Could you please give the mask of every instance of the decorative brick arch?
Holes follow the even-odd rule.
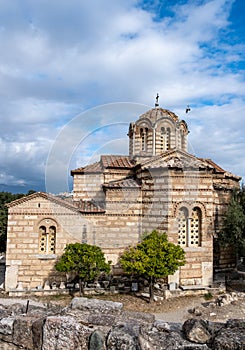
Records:
[[[202,216],[203,218],[207,216],[207,213],[205,205],[201,202],[199,201],[197,201],[192,204],[192,208],[197,207],[201,210]]]
[[[189,202],[183,201],[181,202],[179,202],[175,204],[173,211],[173,216],[171,217],[177,217],[179,211],[182,207],[186,207],[188,209],[188,213],[191,209],[191,206]]]
[[[37,226],[39,244],[38,242],[39,249],[39,253],[42,254],[55,254],[56,246],[56,239],[58,228],[58,226],[57,221],[51,218],[45,218],[41,220],[40,220]]]
[[[195,207],[197,207],[201,210],[202,216],[204,219],[207,215],[207,213],[205,205],[201,202],[198,201],[193,203],[190,203],[186,201],[182,201],[175,204],[173,211],[173,217],[176,217],[181,207],[185,207],[187,208],[189,212]]]

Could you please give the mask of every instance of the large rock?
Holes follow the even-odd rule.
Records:
[[[13,336],[13,342],[16,346],[17,345],[21,344],[23,348],[30,350],[34,350],[33,339],[32,326],[36,318],[25,316],[27,317],[23,317],[19,316],[15,319],[14,325]]]
[[[11,305],[8,309],[9,313],[12,315],[17,315],[24,314],[26,311],[26,306],[20,303],[15,303]]]
[[[193,345],[194,344],[183,338],[182,329],[182,324],[172,323],[168,323],[158,320],[154,322],[152,329],[144,328],[146,327],[141,327],[141,330],[139,338],[141,350],[156,350],[163,349],[174,350],[193,349]],[[209,349],[206,344],[195,344],[195,349],[203,349],[207,350]]]
[[[35,320],[32,325],[33,343],[33,350],[42,350],[43,338],[43,327],[46,320],[45,318],[40,318],[36,320]]]
[[[188,319],[183,325],[183,332],[185,333],[186,337],[189,341],[201,344],[204,344],[209,342],[212,336],[209,329],[209,323],[203,320],[193,319]]]
[[[212,348],[216,350],[244,350],[245,348],[245,321],[239,320],[229,320],[216,334],[212,343]]]
[[[82,311],[89,311],[95,314],[95,313],[100,314],[102,313],[107,314],[120,314],[122,310],[123,306],[123,304],[118,302],[107,301],[96,299],[90,299],[83,297],[77,297],[72,300],[72,301],[70,305],[71,309],[78,309]]]
[[[155,322],[155,316],[151,314],[142,312],[130,311],[124,310],[126,311],[122,311],[122,312],[117,318],[123,322],[132,323],[132,324],[136,322],[141,325],[153,325],[151,324]]]
[[[42,350],[88,350],[88,344],[89,336],[93,330],[77,322],[74,318],[67,316],[49,316],[44,324],[43,331],[43,339]]]
[[[0,321],[0,335],[12,335],[13,333],[13,327],[15,320],[15,319],[13,316],[11,317],[2,318]]]
[[[188,345],[188,342],[183,339],[179,333],[166,331],[162,332],[154,331],[154,330],[150,332],[142,332],[142,333],[139,338],[140,340],[141,349],[144,350],[156,350],[163,349],[174,350],[184,348],[185,345]]]
[[[217,297],[216,302],[217,305],[219,306],[223,306],[228,305],[238,300],[238,298],[237,293],[227,293],[222,295],[221,295]]]
[[[168,323],[155,319],[154,315],[138,312],[123,311],[121,303],[82,298],[75,298],[70,305],[59,313],[56,307],[42,307],[38,309],[29,309],[28,313],[22,313],[23,309],[18,305],[2,308],[0,315],[0,350],[14,350],[18,349],[35,350],[130,350],[158,350],[162,349],[173,350],[193,349],[238,350],[245,350],[245,322],[241,320],[235,320],[225,323],[211,323],[201,320],[192,319],[185,322],[183,326],[179,323]]]
[[[114,326],[108,336],[107,341],[107,349],[110,350],[123,350],[121,349],[130,350],[141,350],[141,349],[138,336],[139,336],[139,329],[135,327],[131,324],[119,324],[115,326]]]
[[[9,314],[8,309],[4,306],[0,304],[0,317],[1,319],[8,316]]]
[[[89,341],[89,345],[88,349],[91,350],[106,350],[105,337],[104,333],[103,332],[99,330],[95,330],[91,335]]]
[[[8,342],[12,342],[13,338],[14,325],[15,319],[14,317],[5,317],[0,320],[0,340],[2,340]]]

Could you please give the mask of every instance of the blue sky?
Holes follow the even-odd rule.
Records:
[[[189,139],[189,151],[197,156],[212,159],[227,171],[245,177],[244,135],[245,123],[245,88],[244,79],[245,27],[244,23],[245,4],[244,0],[183,0],[179,1],[95,0],[88,1],[70,0],[35,0],[10,1],[0,0],[0,40],[1,44],[0,67],[0,150],[0,190],[26,193],[29,189],[46,190],[47,184],[61,178],[59,190],[66,190],[69,186],[69,170],[96,160],[101,153],[121,154],[127,152],[127,137],[128,123],[137,119],[140,114],[154,106],[156,92],[160,95],[160,106],[173,111],[187,122],[190,130]],[[185,105],[191,105],[191,112],[185,115]],[[50,184],[48,192],[56,192]]]

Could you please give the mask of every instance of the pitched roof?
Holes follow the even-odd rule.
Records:
[[[77,212],[86,213],[102,213],[106,210],[92,201],[85,201],[81,200],[77,202],[75,201],[71,201],[71,198],[66,199],[62,199],[58,196],[43,192],[36,192],[32,194],[27,196],[22,197],[5,205],[8,207],[13,207],[26,202],[32,199],[34,199],[40,197],[44,198],[48,200],[56,203],[62,206]]]
[[[199,158],[200,159],[207,163],[213,167],[216,173],[220,173],[224,174],[225,177],[227,177],[235,179],[240,181],[243,178],[239,176],[225,170],[218,165],[213,161],[211,159],[207,159]]]
[[[86,165],[88,166],[78,168],[71,171],[71,175],[73,176],[75,174],[103,173],[103,170],[107,168],[123,168],[130,169],[134,167],[136,163],[132,160],[131,160],[129,156],[115,155],[102,155],[100,161],[97,162],[92,164]]]
[[[106,210],[92,201],[88,201],[80,200],[77,204],[78,207],[80,212],[85,213],[104,213],[105,211]]]
[[[131,178],[126,178],[119,180],[114,181],[110,181],[109,183],[104,185],[104,187],[109,188],[132,188],[130,189],[136,188],[140,188],[141,186],[140,180],[139,179],[130,177]]]
[[[143,169],[163,167],[164,168],[173,168],[186,169],[190,168],[197,169],[212,169],[213,172],[218,173],[226,174],[227,176],[231,176],[235,178],[240,178],[235,175],[228,173],[213,161],[211,159],[199,158],[186,152],[187,151],[173,149],[165,152],[161,154],[145,161],[141,163],[141,168]]]
[[[53,195],[48,193],[42,192],[36,192],[32,194],[27,196],[22,197],[5,205],[10,208],[15,206],[26,202],[32,199],[34,199],[40,197],[44,198],[48,200],[56,203],[69,209],[73,210],[78,211],[78,209],[76,205],[75,205],[69,200],[62,199],[58,196]]]
[[[129,156],[113,155],[102,155],[101,158],[101,162],[104,168],[132,168],[135,166],[135,162],[131,160]]]
[[[100,161],[97,162],[92,164],[86,165],[88,166],[78,168],[70,171],[72,176],[75,174],[80,173],[80,174],[87,173],[102,173],[103,171],[103,169]]]
[[[184,168],[193,167],[191,168],[203,167],[202,161],[193,155],[190,154],[182,150],[178,150],[174,149],[172,150],[166,151],[141,163],[141,168],[145,169],[150,168],[166,167],[167,168]]]
[[[216,172],[225,173],[225,170],[223,169],[213,161],[211,159],[201,158],[197,158],[199,159],[204,162],[205,162],[210,165],[210,166],[216,170]]]

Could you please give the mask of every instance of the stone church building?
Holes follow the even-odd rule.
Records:
[[[128,245],[134,245],[141,240],[142,235],[155,229],[167,233],[169,241],[180,245],[186,252],[186,264],[177,271],[174,276],[169,276],[169,282],[175,282],[179,285],[210,285],[213,280],[214,254],[213,243],[219,232],[223,215],[227,207],[232,189],[239,186],[240,178],[224,170],[210,159],[199,158],[189,153],[187,147],[188,127],[185,121],[169,110],[163,109],[156,103],[155,107],[139,117],[135,122],[130,123],[128,132],[129,142],[129,156],[111,155],[102,155],[98,162],[70,171],[73,178],[73,195],[67,198],[39,192],[24,197],[8,204],[8,223],[5,290],[42,288],[47,280],[60,282],[54,265],[67,243],[84,242],[100,246],[108,259],[116,265],[118,261],[118,256]]]

